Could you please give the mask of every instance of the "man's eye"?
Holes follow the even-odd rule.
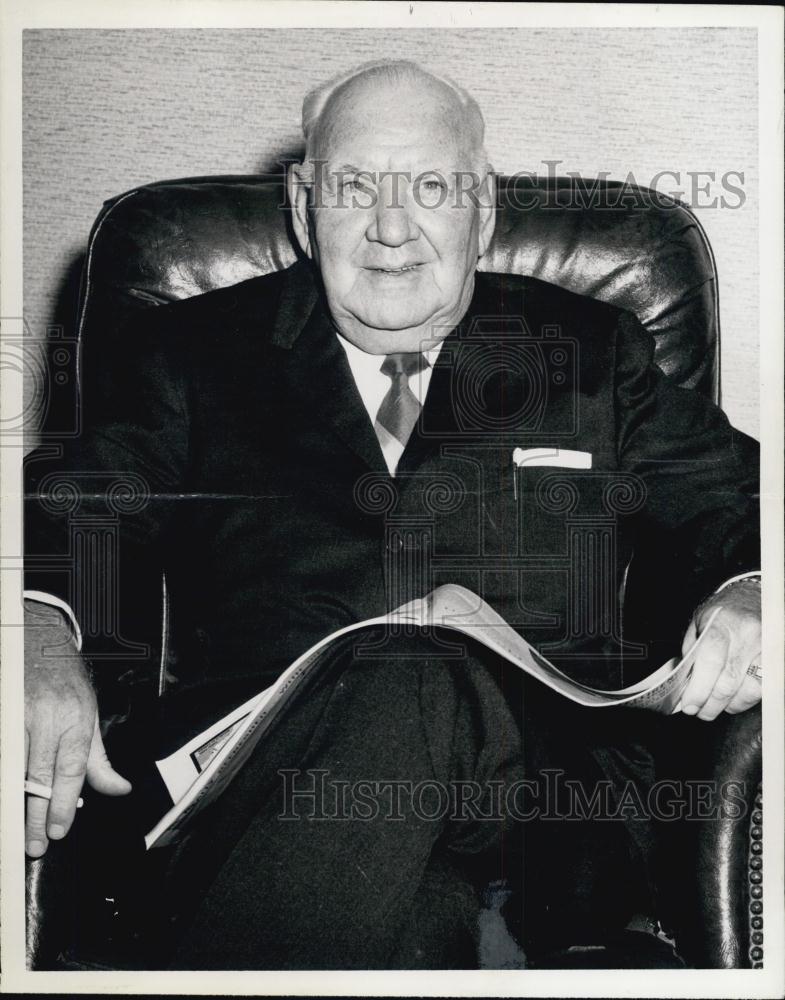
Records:
[[[343,181],[341,186],[344,191],[362,190],[363,186],[361,182],[358,178],[351,178]]]
[[[444,178],[437,174],[419,178],[415,186],[414,195],[415,200],[421,207],[436,209],[444,205],[447,198],[448,186]]]

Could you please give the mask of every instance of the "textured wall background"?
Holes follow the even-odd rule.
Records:
[[[54,321],[73,331],[72,278],[101,201],[139,183],[188,175],[257,172],[298,148],[300,103],[307,88],[363,60],[404,55],[455,77],[475,94],[487,118],[487,148],[498,170],[546,172],[545,159],[562,160],[557,172],[578,171],[589,177],[603,171],[620,180],[630,172],[643,185],[664,169],[681,173],[681,185],[667,178],[658,187],[694,205],[715,251],[719,271],[723,352],[723,403],[735,425],[758,437],[758,261],[756,33],[751,29],[601,29],[320,30],[27,30],[24,43],[24,196],[25,314],[36,338]],[[695,204],[687,171],[744,171],[746,201],[740,209],[701,208]]]

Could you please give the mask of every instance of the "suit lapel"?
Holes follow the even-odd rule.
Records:
[[[284,364],[289,374],[290,385],[287,391],[292,395],[296,403],[310,412],[317,423],[327,426],[336,433],[348,448],[372,469],[387,473],[383,455],[351,372],[346,355],[336,336],[326,308],[318,296],[304,325],[294,339]]]
[[[452,331],[445,340],[433,371],[424,406],[398,465],[398,474],[412,472],[419,466],[446,440],[454,439],[460,428],[455,402],[455,373],[462,347],[461,326]]]

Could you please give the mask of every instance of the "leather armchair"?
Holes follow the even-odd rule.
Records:
[[[483,270],[528,274],[632,310],[656,339],[656,361],[670,379],[719,400],[719,326],[717,276],[709,243],[697,219],[685,206],[655,192],[614,182],[579,182],[572,179],[500,178],[497,227],[491,248],[480,264]],[[82,352],[89,352],[95,342],[109,343],[130,313],[167,301],[187,297],[291,265],[297,257],[279,177],[221,176],[159,182],[134,189],[106,202],[93,228],[82,277],[78,324]],[[741,822],[728,816],[679,828],[671,888],[663,893],[662,924],[675,932],[678,951],[688,964],[700,967],[747,967],[762,963],[760,799],[761,747],[759,712],[717,720],[702,777],[721,783],[734,780],[745,791],[746,819]],[[82,967],[60,888],[76,885],[68,840],[51,846],[45,858],[28,864],[28,960],[31,968]],[[150,687],[154,692],[157,672],[166,670],[168,622],[151,638]]]

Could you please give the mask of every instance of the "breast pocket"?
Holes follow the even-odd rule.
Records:
[[[538,464],[517,466],[513,469],[512,500],[516,515],[517,531],[522,550],[531,553],[565,552],[570,535],[577,533],[583,535],[600,532],[605,537],[627,535],[630,519],[645,506],[646,490],[644,480],[632,473],[606,469],[559,468]]]

